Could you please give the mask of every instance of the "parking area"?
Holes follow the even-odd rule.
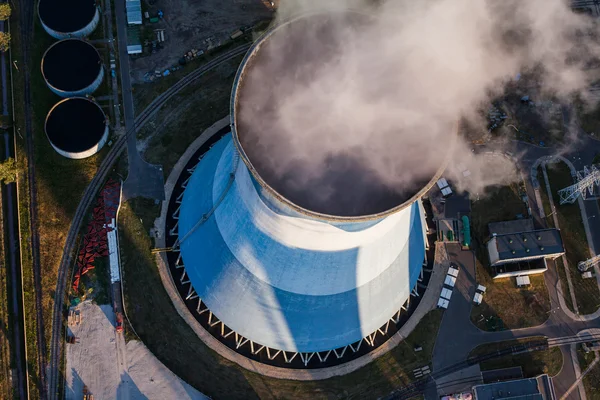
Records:
[[[134,83],[143,81],[144,73],[157,70],[163,71],[176,65],[183,55],[191,51],[204,51],[217,47],[227,40],[240,29],[245,30],[262,21],[267,21],[271,19],[275,8],[270,1],[255,0],[142,0],[143,23],[140,27],[139,38],[143,47],[143,54],[132,56],[131,67],[131,74]],[[157,33],[161,40],[157,40]]]

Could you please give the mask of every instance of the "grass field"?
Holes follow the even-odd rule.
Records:
[[[600,363],[594,366],[583,379],[585,389],[587,398],[593,400],[600,400]],[[577,345],[577,355],[580,366],[581,372],[584,372],[593,361],[595,357],[594,352],[585,353],[581,345]]]
[[[158,210],[152,201],[137,199],[123,204],[119,214],[119,236],[121,243],[121,256],[127,313],[135,330],[146,345],[166,366],[183,379],[206,394],[216,399],[282,398],[307,399],[334,398],[352,398],[359,399],[376,398],[410,382],[412,369],[429,363],[442,314],[438,309],[428,314],[411,335],[396,348],[367,366],[351,374],[322,381],[304,382],[278,380],[264,377],[240,368],[209,350],[177,313],[161,282],[154,257],[150,252],[153,243],[148,234]],[[415,353],[413,349],[417,343],[423,347],[423,351]]]
[[[598,363],[589,372],[583,379],[583,381],[586,393],[587,399],[592,400],[600,400],[600,363]]]
[[[204,130],[229,113],[229,100],[235,73],[243,56],[239,56],[227,62],[200,78],[195,84],[181,92],[167,103],[148,124],[147,128],[140,132],[140,136],[154,135],[149,139],[149,146],[143,157],[149,162],[162,164],[164,173],[166,178],[181,155],[187,148]]]
[[[517,288],[515,278],[506,278],[493,280],[488,271],[478,260],[476,274],[477,282],[487,287],[481,306],[474,306],[471,311],[471,321],[479,328],[483,330],[494,330],[499,329],[497,319],[501,319],[503,328],[508,329],[517,329],[525,327],[540,325],[547,320],[550,307],[550,302],[547,288],[545,284],[543,274],[530,276],[531,286],[523,288]]]
[[[39,371],[37,361],[38,350],[36,341],[37,323],[36,316],[34,312],[35,298],[31,249],[31,235],[29,219],[29,207],[30,203],[28,189],[29,183],[27,173],[28,163],[25,139],[22,133],[25,131],[24,100],[23,92],[24,88],[24,78],[21,72],[11,68],[11,77],[13,88],[11,95],[14,106],[14,112],[15,152],[18,170],[17,177],[19,212],[20,245],[22,268],[22,284],[23,301],[27,308],[24,314],[25,345],[28,358],[35,361],[27,363],[27,373],[29,377],[29,394],[31,398],[39,398]],[[10,21],[11,25],[11,49],[10,54],[13,61],[22,67],[28,65],[23,59],[21,52],[21,39],[19,33],[20,3],[14,3]]]
[[[482,371],[512,367],[521,366],[525,377],[534,377],[540,374],[546,373],[551,376],[557,375],[561,371],[563,360],[560,348],[556,347],[545,350],[530,352],[514,355],[510,355],[484,361],[480,364]],[[470,357],[487,354],[496,351],[508,348],[515,345],[542,340],[544,339],[540,337],[534,337],[526,339],[485,344],[477,347],[468,355]]]
[[[9,321],[10,308],[9,293],[9,285],[8,278],[10,274],[8,270],[9,266],[6,254],[4,250],[7,243],[4,236],[4,230],[3,205],[0,201],[0,259],[2,263],[0,267],[0,398],[4,399],[13,398],[13,393],[11,379],[11,363],[12,341],[13,343],[11,325]]]
[[[471,319],[475,325],[484,330],[515,329],[542,324],[548,317],[548,311],[550,307],[548,292],[542,275],[531,277],[531,287],[521,289],[517,288],[514,279],[492,279],[487,252],[485,244],[489,238],[488,223],[504,221],[515,219],[518,214],[527,216],[527,208],[520,195],[521,191],[517,182],[508,186],[492,187],[480,200],[472,202],[472,228],[477,267],[476,276],[478,283],[487,287],[482,304],[472,308]]]
[[[568,270],[571,276],[580,314],[586,314],[593,313],[600,305],[600,293],[595,279],[583,279],[578,271],[576,267],[578,262],[588,259],[590,255],[588,244],[578,203],[562,205],[558,205],[558,190],[570,185],[573,181],[569,169],[565,163],[548,165],[547,170],[549,180],[551,186],[562,237],[568,262]],[[561,285],[566,286],[566,282]]]

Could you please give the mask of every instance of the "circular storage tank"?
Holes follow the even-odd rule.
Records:
[[[48,113],[45,123],[45,131],[49,141],[55,150],[64,157],[75,159],[82,159],[93,155],[99,151],[107,141],[109,128],[107,119],[105,114],[98,104],[85,98],[77,97],[60,100]]]
[[[40,0],[38,7],[38,13],[42,24],[45,30],[53,37],[57,39],[63,39],[75,37],[83,38],[91,34],[98,24],[100,17],[95,0]]]
[[[104,76],[104,70],[101,62],[101,58],[96,48],[88,42],[78,39],[66,39],[55,43],[47,49],[42,60],[41,68],[42,74],[48,87],[56,94],[62,97],[67,97],[82,96],[94,92],[100,85]]]

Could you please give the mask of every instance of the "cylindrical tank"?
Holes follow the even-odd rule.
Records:
[[[98,104],[86,98],[75,97],[61,100],[49,112],[45,121],[45,131],[48,139],[53,148],[62,156],[73,159],[82,159],[96,154],[104,145],[108,139],[109,127],[107,118],[104,112]]]
[[[270,138],[278,132],[274,122],[281,104],[273,93],[296,79],[302,88],[310,87],[311,80],[344,43],[346,36],[337,36],[329,29],[335,22],[354,27],[360,35],[361,24],[370,22],[370,17],[354,12],[333,17],[329,15],[303,17],[283,24],[254,44],[240,66],[234,84],[231,105],[231,134],[224,137],[204,155],[187,183],[178,217],[179,246],[186,275],[198,296],[216,318],[239,335],[260,345],[289,352],[324,352],[356,343],[384,326],[406,303],[415,288],[424,263],[427,245],[425,216],[420,198],[435,182],[443,169],[443,157],[426,171],[417,161],[405,165],[417,177],[411,184],[394,191],[379,182],[355,159],[332,160],[315,181],[315,187],[297,190],[275,161],[286,157],[294,162],[295,171],[311,170],[310,162],[297,157],[292,146],[268,146]],[[329,112],[326,108],[311,116],[300,116],[312,122]],[[304,42],[307,34],[319,39],[309,45]],[[447,137],[453,137],[454,127],[450,126]],[[418,142],[413,151],[424,150]],[[323,142],[328,142],[324,131]]]
[[[98,24],[100,19],[100,15],[95,0],[40,0],[38,4],[38,12],[40,20],[46,32],[56,39],[77,38],[81,38],[89,36],[94,30]]]
[[[57,42],[50,46],[45,53],[42,59],[41,68],[42,74],[48,87],[56,94],[62,97],[71,97],[82,96],[93,93],[100,85],[104,76],[104,70],[102,64],[100,55],[95,47],[89,43],[80,39],[66,39]]]

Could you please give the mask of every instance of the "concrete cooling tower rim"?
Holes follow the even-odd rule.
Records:
[[[271,195],[297,212],[311,218],[340,222],[367,221],[377,220],[397,212],[409,206],[424,195],[440,178],[448,163],[451,151],[447,151],[445,155],[441,156],[440,166],[429,181],[413,195],[397,206],[382,212],[357,216],[340,216],[320,213],[301,207],[279,193],[263,179],[252,163],[241,143],[237,129],[238,91],[245,76],[246,67],[250,68],[250,62],[265,42],[280,29],[299,20],[319,15],[327,15],[328,13],[322,11],[304,14],[283,23],[268,30],[253,44],[246,54],[237,71],[233,86],[230,104],[231,129],[234,144],[242,160],[258,183]],[[450,132],[453,136],[453,141],[449,144],[454,145],[457,136],[458,122],[452,127]],[[353,10],[341,10],[334,12],[353,13],[368,15],[362,12]]]
[[[41,66],[42,75],[48,84],[58,91],[65,91],[69,92],[83,89],[94,83],[101,71],[102,67],[100,54],[94,46],[88,42],[75,38],[61,40],[54,43],[46,51],[42,59]]]

